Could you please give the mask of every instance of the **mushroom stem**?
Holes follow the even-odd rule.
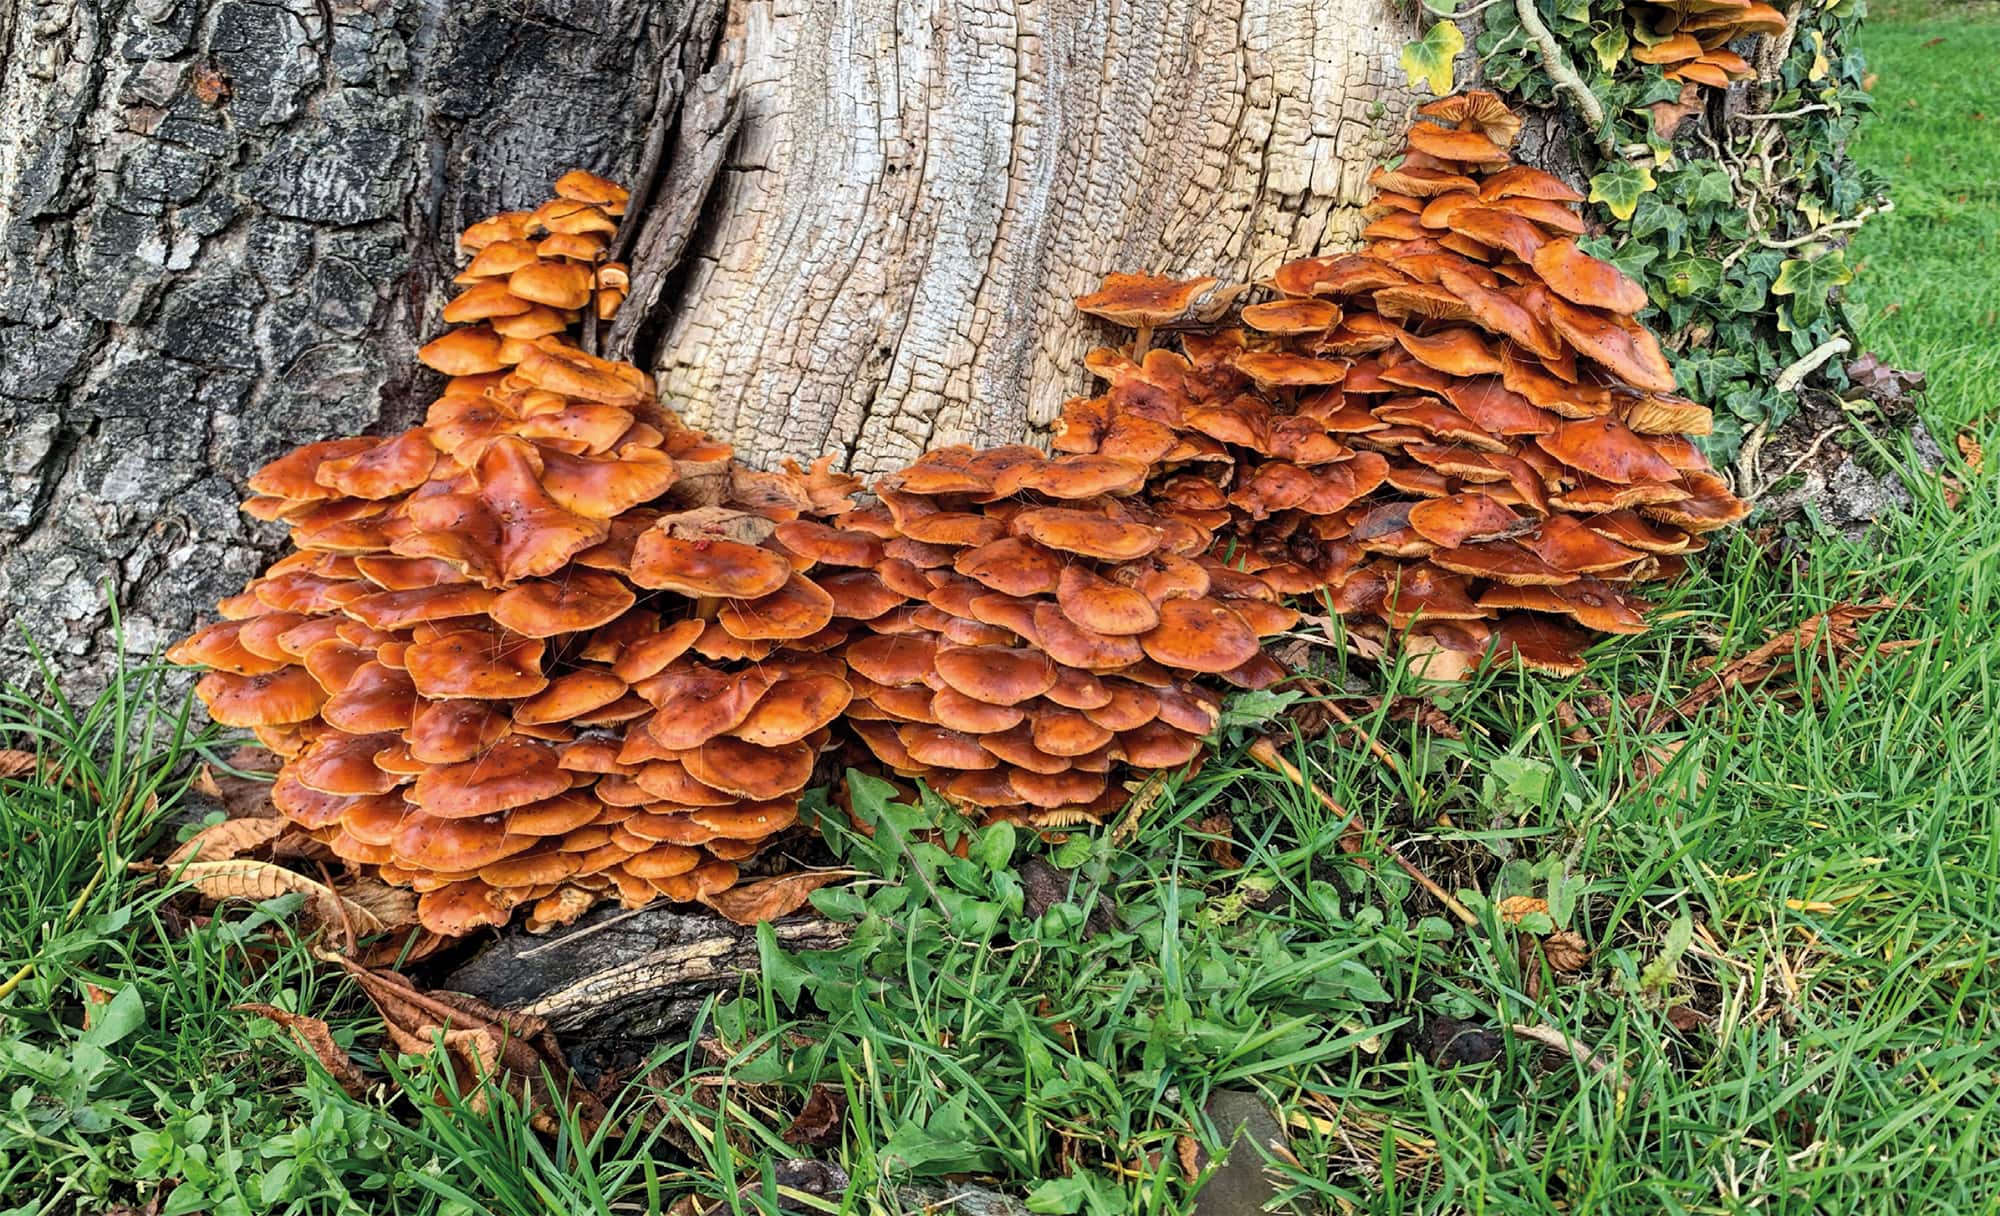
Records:
[[[1316,799],[1323,807],[1346,822],[1347,830],[1343,831],[1341,845],[1343,851],[1354,852],[1359,848],[1349,843],[1350,833],[1359,834],[1353,814],[1321,790],[1295,766],[1282,756],[1268,738],[1260,738],[1247,750],[1251,758],[1282,776]],[[1383,841],[1382,850],[1416,882],[1453,913],[1460,922],[1470,927],[1478,925],[1478,917],[1461,902],[1416,867],[1393,847]]]
[[[1149,350],[1154,328],[1152,322],[1146,321],[1139,324],[1135,332],[1132,348],[1132,359],[1136,362],[1142,361]]]

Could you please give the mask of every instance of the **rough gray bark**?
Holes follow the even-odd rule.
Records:
[[[1411,101],[1394,61],[1414,18],[1397,0],[917,0],[727,0],[590,0],[0,0],[0,618],[0,679],[29,675],[25,631],[74,687],[97,683],[112,654],[110,594],[132,652],[155,654],[271,558],[278,537],[235,512],[244,475],[298,441],[406,426],[423,412],[435,383],[410,354],[435,329],[457,228],[484,213],[538,200],[552,176],[579,164],[621,179],[657,162],[656,197],[696,220],[691,243],[639,234],[644,247],[687,248],[688,263],[612,335],[659,372],[674,404],[760,461],[837,451],[863,472],[900,463],[934,442],[1021,439],[1085,384],[1080,358],[1101,336],[1068,303],[1113,268],[1255,277],[1286,257],[1343,245],[1358,228],[1367,169],[1401,132]],[[707,142],[678,148],[647,135],[681,130],[681,91],[701,90],[688,115]],[[718,41],[734,65],[732,97],[704,70]]]
[[[473,217],[543,196],[551,177],[578,163],[617,177],[633,172],[665,58],[678,49],[680,4],[629,0],[64,0],[0,0],[0,618],[0,677],[27,678],[24,632],[78,685],[92,684],[113,651],[106,591],[116,596],[131,651],[155,653],[269,560],[277,535],[236,512],[245,474],[302,440],[406,426],[422,415],[435,381],[412,361],[453,270],[452,235]]]

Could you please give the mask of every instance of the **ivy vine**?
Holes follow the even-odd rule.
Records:
[[[1535,106],[1562,107],[1586,130],[1577,158],[1589,169],[1589,196],[1604,230],[1585,245],[1644,284],[1653,305],[1642,318],[1674,349],[1682,391],[1715,408],[1715,432],[1704,443],[1717,461],[1733,460],[1749,436],[1779,427],[1799,409],[1795,386],[1809,369],[1837,390],[1846,386],[1838,354],[1851,331],[1840,304],[1840,288],[1852,279],[1844,244],[1867,216],[1887,206],[1882,179],[1854,164],[1846,148],[1870,105],[1863,59],[1855,47],[1866,0],[1797,0],[1786,8],[1786,33],[1735,45],[1759,74],[1727,91],[1666,78],[1662,68],[1635,60],[1633,50],[1659,43],[1653,27],[1670,6],[1650,0],[1491,0],[1461,11],[1456,0],[1423,0],[1436,21],[1403,55],[1410,82],[1450,88],[1454,48],[1469,44],[1485,85]]]

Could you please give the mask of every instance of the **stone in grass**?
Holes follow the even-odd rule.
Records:
[[[1282,1179],[1266,1168],[1266,1154],[1284,1149],[1287,1137],[1282,1124],[1260,1097],[1250,1091],[1214,1090],[1204,1108],[1204,1114],[1230,1144],[1222,1163],[1203,1186],[1196,1199],[1192,1216],[1265,1216],[1270,1212],[1303,1214],[1305,1209],[1295,1204],[1267,1207],[1282,1189]],[[1199,1166],[1206,1169],[1210,1159],[1204,1150],[1198,1154]]]

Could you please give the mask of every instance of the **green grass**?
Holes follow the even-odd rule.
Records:
[[[507,1101],[477,1111],[420,1061],[377,1058],[378,1029],[349,988],[313,963],[283,901],[190,919],[190,903],[129,866],[184,830],[181,783],[200,747],[149,673],[133,673],[96,705],[0,698],[0,745],[37,749],[55,768],[0,785],[0,1216],[93,1213],[162,1200],[164,1212],[662,1212],[679,1196],[745,1213],[780,1210],[784,1157],[815,1154],[852,1178],[846,1197],[797,1200],[806,1210],[900,1212],[903,1180],[982,1175],[1052,1211],[1184,1212],[1193,1193],[1177,1166],[1183,1136],[1216,1146],[1202,1106],[1217,1087],[1256,1090],[1292,1127],[1289,1193],[1316,1209],[1347,1212],[1990,1212],[2000,1209],[2000,1067],[1993,1063],[2000,931],[2000,535],[1995,474],[1953,463],[1959,499],[1919,479],[1913,513],[1857,543],[1801,529],[1782,546],[1726,537],[1665,606],[1669,626],[1602,648],[1589,683],[1488,676],[1441,702],[1458,739],[1370,712],[1359,723],[1397,758],[1389,765],[1347,737],[1296,740],[1292,757],[1371,828],[1369,867],[1341,856],[1337,816],[1242,756],[1240,731],[1203,772],[1158,800],[1130,841],[1082,831],[1060,844],[989,829],[956,859],[918,836],[942,811],[862,796],[873,839],[832,824],[831,845],[875,880],[821,893],[823,910],[856,923],[856,946],[811,956],[767,952],[762,981],[719,1004],[618,1097],[623,1136],[570,1124],[544,1137]],[[1881,115],[1856,152],[1893,182],[1897,207],[1861,233],[1849,303],[1867,349],[1932,375],[1925,415],[1946,443],[1962,426],[1999,453],[2000,124],[1994,8],[1910,0],[1867,32]],[[1866,623],[1865,638],[1919,643],[1842,665],[1812,653],[1783,687],[1732,695],[1655,731],[1635,695],[1679,698],[1704,670],[1833,605],[1888,596],[1911,605]],[[264,1022],[230,1009],[250,1000],[325,1014],[377,1084],[351,1099]],[[781,1135],[815,1084],[845,1097],[843,1134],[821,1149],[788,1147]],[[1378,852],[1386,841],[1468,899],[1481,923],[1460,928]],[[1544,972],[1524,943],[1556,927],[1581,934],[1593,956],[1576,974]],[[1491,1036],[1492,1059],[1453,1063],[1425,1038],[1447,1017]],[[1039,855],[1070,874],[1063,902],[1033,903],[1019,869]],[[1494,900],[1546,896],[1546,923],[1502,924]],[[1240,868],[1219,862],[1203,819],[1228,814]],[[1585,1050],[1587,1063],[1509,1028],[1551,1031]]]
[[[1928,370],[1936,413],[1954,424],[1986,418],[2000,403],[2000,239],[2000,89],[1994,78],[2000,59],[2000,5],[1932,4],[1926,19],[1904,23],[1879,22],[1867,28],[1863,47],[1875,74],[1876,119],[1864,129],[1855,151],[1862,161],[1891,180],[1895,210],[1869,223],[1855,244],[1859,270],[1850,292],[1850,308],[1868,343],[1893,365]]]

